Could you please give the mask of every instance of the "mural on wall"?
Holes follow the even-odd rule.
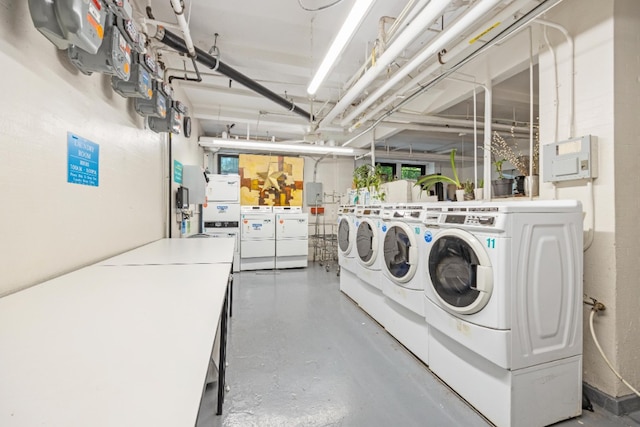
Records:
[[[260,155],[251,155],[239,154],[239,172],[241,180],[241,205],[295,206],[302,206],[303,194],[304,159],[295,157]]]

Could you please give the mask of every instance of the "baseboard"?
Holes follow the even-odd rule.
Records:
[[[584,382],[583,385],[583,391],[591,401],[593,403],[618,416],[625,415],[640,410],[640,398],[633,393],[629,395],[620,397],[613,397]]]

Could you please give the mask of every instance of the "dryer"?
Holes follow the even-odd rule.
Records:
[[[357,225],[355,243],[357,287],[355,287],[355,293],[352,297],[360,306],[366,312],[383,326],[387,323],[388,306],[385,301],[381,283],[381,266],[382,260],[380,239],[381,235],[381,219],[382,205],[371,205],[369,206],[357,206],[355,212],[356,221],[355,225]]]
[[[289,206],[274,206],[273,209],[275,216],[276,232],[275,269],[289,268],[307,267],[308,263],[308,213],[303,213],[301,207]]]
[[[241,206],[241,237],[240,260],[240,271],[250,270],[271,269],[275,269],[275,218],[271,206]]]
[[[355,238],[356,234],[355,219],[355,205],[341,205],[338,209],[337,226],[338,230],[337,232],[338,260],[340,268],[340,290],[354,300],[357,293],[357,284],[355,250]]]
[[[425,275],[420,260],[423,247],[425,204],[399,204],[392,208],[383,210],[383,219],[387,221],[383,224],[382,253],[382,272],[381,283],[386,302],[390,309],[389,319],[385,325],[386,330],[425,363],[428,364],[428,326],[425,320],[424,289],[424,279]]]
[[[240,271],[240,199],[240,179],[239,175],[231,175],[207,174],[206,202],[203,206],[202,217],[204,233],[216,237],[233,237],[236,242],[234,250],[233,272]]]
[[[428,284],[425,289],[426,319],[429,326],[429,361],[431,370],[497,426],[522,426],[547,425],[581,414],[582,334],[582,208],[578,201],[527,201],[523,202],[465,202],[445,207],[440,214],[426,218],[426,227],[439,230],[421,261],[427,266]]]

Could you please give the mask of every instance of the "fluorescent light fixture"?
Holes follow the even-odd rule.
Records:
[[[203,147],[232,149],[243,150],[248,150],[256,152],[280,152],[298,154],[334,154],[338,155],[351,156],[355,155],[357,150],[351,147],[347,147],[324,145],[312,145],[303,143],[297,144],[293,144],[269,142],[255,141],[239,139],[227,139],[208,137],[199,137],[199,145]]]
[[[339,57],[366,15],[374,0],[356,0],[354,5],[338,33],[332,43],[315,75],[307,89],[308,94],[314,95],[333,67]]]

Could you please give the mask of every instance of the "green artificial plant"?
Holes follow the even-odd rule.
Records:
[[[441,175],[435,174],[428,175],[421,178],[416,181],[415,186],[421,186],[422,190],[428,191],[432,187],[439,182],[444,183],[457,185],[456,186],[457,189],[463,189],[464,187],[460,182],[457,174],[457,170],[455,165],[455,161],[456,149],[453,149],[450,154],[450,158],[451,166],[453,174],[453,178]]]

